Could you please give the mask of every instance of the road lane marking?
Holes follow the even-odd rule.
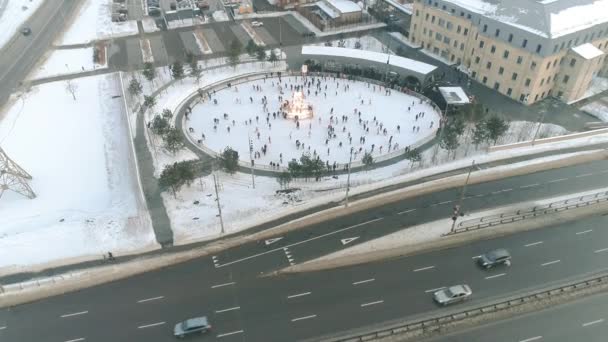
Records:
[[[236,283],[234,282],[230,282],[228,283],[220,284],[211,286],[212,289],[217,288],[223,287],[226,286],[233,285]]]
[[[233,308],[224,309],[215,311],[215,313],[221,313],[231,311],[238,310],[241,308],[239,307],[231,307]]]
[[[137,303],[142,303],[146,302],[151,301],[162,299],[165,297],[163,296],[159,296],[157,297],[156,297],[144,299],[137,301]]]
[[[557,259],[559,260],[556,260],[548,262],[541,264],[541,266],[545,266],[557,263],[558,263],[562,260]]]
[[[608,251],[608,248],[602,248],[604,249],[595,250],[594,253],[599,253],[603,252]]]
[[[438,288],[427,290],[426,289],[425,293],[435,292],[446,288],[445,286],[443,287]]]
[[[604,319],[601,319],[597,320],[585,323],[582,324],[582,327],[585,327],[600,323],[601,323],[605,320]]]
[[[416,210],[418,209],[410,209],[396,213],[399,215],[405,214]]]
[[[543,336],[536,336],[534,337],[529,338],[527,339],[521,340],[518,342],[528,342],[535,341],[543,338],[541,337]]]
[[[576,233],[576,235],[579,235],[588,233],[594,231],[591,229],[583,231],[581,231]]]
[[[310,316],[306,316],[292,319],[291,321],[293,322],[302,320],[311,319],[317,317],[317,315],[308,315]]]
[[[7,328],[7,326],[0,326],[0,330],[3,330]]]
[[[506,273],[502,273],[500,274],[494,275],[486,277],[484,278],[487,279],[491,279],[499,277],[506,275]]]
[[[277,248],[264,252],[256,254],[246,257],[229,262],[223,264],[217,267],[223,267],[244,261],[268,254],[273,253],[287,247],[291,247],[306,243],[315,240],[328,236],[336,234],[341,232],[359,227],[364,225],[383,220],[385,218],[378,218],[364,222],[337,230],[324,234],[305,240],[300,241],[286,246]]]
[[[219,338],[232,335],[237,334],[243,333],[244,331],[242,330],[238,330],[240,331],[235,331],[227,333],[221,334],[219,334],[215,337]]]
[[[535,183],[533,184],[532,184],[521,186],[519,187],[523,189],[524,188],[528,188],[538,186],[541,184]]]
[[[269,245],[282,239],[283,239],[283,237],[279,237],[277,238],[273,238],[265,240],[265,245]]]
[[[481,257],[483,255],[476,255],[478,256],[473,256],[472,259],[477,259]]]
[[[83,312],[78,312],[74,313],[66,314],[60,316],[61,318],[65,318],[74,316],[83,315],[88,313],[88,311],[81,311]]]
[[[525,247],[529,247],[541,244],[544,242],[542,241],[536,241],[538,242],[530,243],[523,246]]]
[[[345,245],[359,238],[359,236],[355,237],[354,237],[342,239],[340,240],[343,245]]]
[[[312,293],[310,292],[305,292],[303,293],[298,294],[294,295],[291,295],[287,297],[288,299],[295,298],[303,296],[309,295]]]
[[[215,267],[218,268],[220,266],[217,256],[212,256],[212,259]]]
[[[78,338],[74,339],[65,341],[66,342],[74,342],[85,341],[85,338]]]
[[[355,282],[351,283],[356,286],[357,285],[358,285],[370,282],[375,281],[375,278],[371,278],[369,279]]]
[[[439,205],[447,204],[452,202],[450,199],[449,201],[445,201],[437,203]]]
[[[475,195],[475,197],[482,197],[485,195],[483,194],[479,194]]]
[[[139,326],[138,329],[141,329],[157,326],[163,325],[167,322],[157,322],[159,323],[155,323]]]
[[[514,190],[512,188],[509,188],[501,190],[504,192],[508,192]]]
[[[549,183],[554,183],[564,181],[568,179],[566,178],[559,178],[561,179],[557,179],[549,181],[547,182]]]
[[[423,271],[432,269],[436,266],[427,266],[429,267],[425,267],[413,270],[413,272],[416,272]]]
[[[367,303],[361,304],[361,307],[364,307],[373,305],[380,304],[384,302],[384,300],[380,300],[378,301]]]
[[[575,178],[580,178],[594,175],[591,173],[587,173],[585,174],[576,175]]]

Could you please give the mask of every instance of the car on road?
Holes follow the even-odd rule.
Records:
[[[455,303],[463,301],[470,297],[472,295],[472,291],[468,285],[457,285],[439,290],[434,293],[434,300],[439,304],[444,306]]]
[[[174,328],[174,336],[182,338],[187,335],[195,333],[203,333],[208,332],[212,328],[206,316],[191,318],[181,322],[177,323]]]
[[[304,37],[312,37],[312,38],[316,37],[316,36],[315,32],[309,31],[310,32],[306,32],[301,35]]]
[[[25,27],[21,28],[20,32],[25,36],[27,36],[31,34],[31,29],[28,27]]]
[[[250,23],[252,24],[251,25],[254,27],[258,27],[263,26],[263,22],[255,21],[254,21]]]
[[[481,255],[477,260],[478,265],[487,269],[489,269],[495,266],[503,264],[507,266],[511,266],[511,256],[507,249],[500,248],[488,252]]]

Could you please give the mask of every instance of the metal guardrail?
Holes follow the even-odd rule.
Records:
[[[376,331],[339,337],[316,339],[325,342],[350,342],[371,341],[375,339],[407,333],[419,331],[430,331],[435,330],[442,325],[459,321],[469,318],[510,308],[534,301],[548,298],[557,295],[587,288],[598,285],[608,284],[608,274],[605,274],[573,283],[556,287],[546,290],[539,291],[523,296],[517,297],[459,312],[434,317],[427,319],[398,324],[380,329]]]
[[[598,192],[598,193],[567,199],[562,201],[558,201],[545,205],[536,206],[529,209],[526,209],[473,219],[463,221],[459,223],[456,229],[446,234],[449,235],[481,229],[491,227],[523,220],[540,216],[596,204],[606,201],[608,201],[608,192]]]

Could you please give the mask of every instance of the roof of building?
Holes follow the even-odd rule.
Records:
[[[428,74],[435,70],[437,67],[432,65],[399,56],[376,52],[357,49],[353,49],[337,47],[315,46],[307,45],[302,47],[302,55],[318,55],[342,57],[346,57],[358,59],[363,59],[386,64],[387,60],[389,65],[414,71],[424,75]]]
[[[469,98],[461,87],[439,87],[440,92],[443,97],[449,105],[456,104],[467,104],[471,102]]]
[[[604,52],[593,45],[594,44],[588,43],[586,43],[572,48],[573,51],[582,57],[586,59],[591,59],[595,58],[604,54]]]
[[[338,18],[340,14],[338,13],[329,6],[323,1],[318,1],[317,3],[316,1],[316,6],[328,16],[333,19]]]
[[[361,12],[361,8],[354,2],[347,0],[325,0],[326,2],[330,4],[335,8],[342,14],[347,13],[357,12]]]
[[[591,27],[595,25],[608,22],[608,0],[444,0],[447,2],[471,11],[517,27],[545,37],[555,38]]]

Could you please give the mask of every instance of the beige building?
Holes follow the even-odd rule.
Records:
[[[595,75],[608,76],[608,0],[415,0],[410,28],[410,41],[431,53],[468,69],[470,76],[481,83],[525,104],[531,104],[549,96],[554,96],[565,102],[572,102],[583,97]]]

